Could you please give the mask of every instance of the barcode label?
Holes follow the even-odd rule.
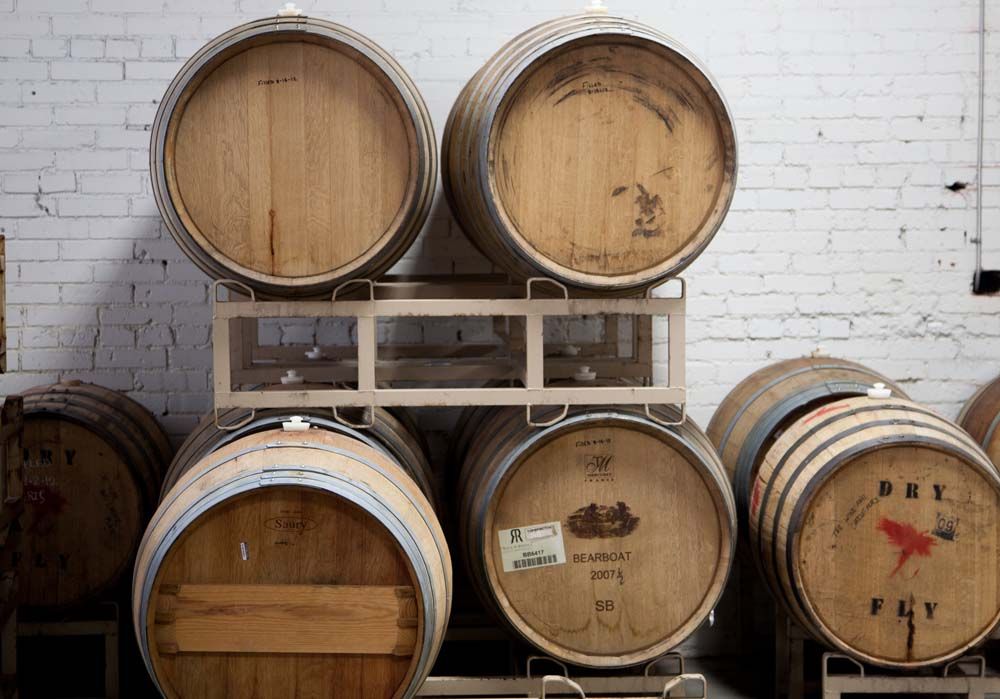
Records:
[[[514,560],[513,563],[515,569],[520,569],[555,564],[559,558],[554,554],[523,560]]]
[[[504,572],[520,571],[566,563],[566,559],[560,523],[556,522],[545,523],[500,530],[498,535]]]

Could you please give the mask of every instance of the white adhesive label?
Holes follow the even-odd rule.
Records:
[[[566,559],[560,521],[502,530],[498,532],[504,573],[554,565],[566,564]]]

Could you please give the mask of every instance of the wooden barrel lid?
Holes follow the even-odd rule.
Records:
[[[303,18],[261,20],[238,28],[214,40],[186,64],[163,100],[154,133],[152,167],[161,210],[176,240],[211,276],[237,279],[268,295],[315,295],[352,276],[379,274],[404,252],[426,218],[436,173],[436,151],[428,114],[412,83],[391,57],[367,39],[327,21]]]
[[[619,34],[578,41],[550,53],[506,95],[491,137],[496,191],[512,230],[551,264],[587,274],[612,277],[646,272],[659,266],[686,247],[716,211],[727,184],[727,148],[719,118],[703,86],[689,75],[689,68],[663,48],[649,43],[631,43]]]
[[[184,473],[160,505],[140,548],[133,588],[133,620],[146,665],[166,697],[262,696],[325,695],[335,686],[339,697],[409,697],[428,672],[442,641],[451,599],[451,561],[439,526],[421,490],[387,454],[348,436],[315,428],[302,432],[267,431],[247,435],[210,453]]]
[[[92,384],[69,382],[30,389],[24,393],[24,513],[22,523],[26,533],[20,561],[20,600],[26,606],[51,608],[68,606],[92,599],[115,584],[128,569],[150,512],[155,504],[157,488],[172,452],[166,435],[146,409],[123,394]]]
[[[26,606],[57,607],[78,602],[105,590],[122,575],[128,566],[152,503],[145,500],[132,468],[118,447],[107,438],[78,423],[53,416],[29,416],[25,421],[23,444],[25,455],[25,513],[22,522],[25,532],[20,570],[20,599]]]
[[[342,499],[309,489],[281,487],[256,491],[215,508],[188,526],[186,535],[172,547],[158,574],[154,615],[157,676],[161,687],[170,687],[170,697],[213,697],[223,686],[228,696],[286,696],[290,686],[300,694],[323,695],[336,685],[339,696],[392,698],[409,672],[418,637],[418,617],[413,578],[404,555],[384,526],[363,510]],[[212,608],[236,608],[243,603],[242,623],[235,626],[212,614]],[[331,618],[344,615],[340,634],[331,634]]]
[[[751,522],[766,576],[803,625],[826,642],[865,661],[891,667],[914,667],[953,659],[984,638],[1000,619],[1000,476],[982,452],[956,425],[910,401],[854,398],[832,404],[803,417],[776,442],[763,465],[754,491]]]
[[[486,255],[517,277],[546,275],[573,287],[604,293],[630,293],[655,284],[683,269],[703,250],[718,229],[735,192],[736,142],[734,127],[723,97],[707,71],[684,47],[654,29],[625,18],[588,15],[557,19],[530,29],[501,48],[470,81],[454,104],[444,133],[445,192],[463,228]]]
[[[731,503],[720,465],[713,469],[711,447],[672,437],[652,425],[617,416],[561,426],[517,455],[489,498],[479,541],[489,592],[508,622],[530,642],[559,659],[588,666],[619,666],[644,662],[667,651],[695,630],[716,602],[729,571],[735,530]],[[492,482],[499,478],[495,472],[486,477]]]

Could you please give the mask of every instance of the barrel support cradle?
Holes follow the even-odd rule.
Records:
[[[566,665],[554,659],[542,656],[533,656],[528,659],[525,677],[429,677],[415,696],[427,699],[475,699],[479,697],[489,697],[493,699],[546,699],[550,697],[572,697],[576,699],[603,699],[610,696],[619,699],[638,699],[654,697],[680,699],[704,699],[708,696],[706,679],[702,674],[685,673],[683,657],[675,653],[670,653],[648,664],[643,675],[621,676],[593,676],[570,679]],[[533,675],[532,666],[541,662],[553,663],[560,668],[562,674]],[[668,659],[678,661],[678,674],[660,674],[653,671],[661,662]]]

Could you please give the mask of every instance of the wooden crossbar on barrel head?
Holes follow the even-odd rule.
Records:
[[[157,646],[161,653],[277,653],[411,655],[416,645],[417,609],[414,589],[408,586],[310,585],[161,585],[155,618]]]

